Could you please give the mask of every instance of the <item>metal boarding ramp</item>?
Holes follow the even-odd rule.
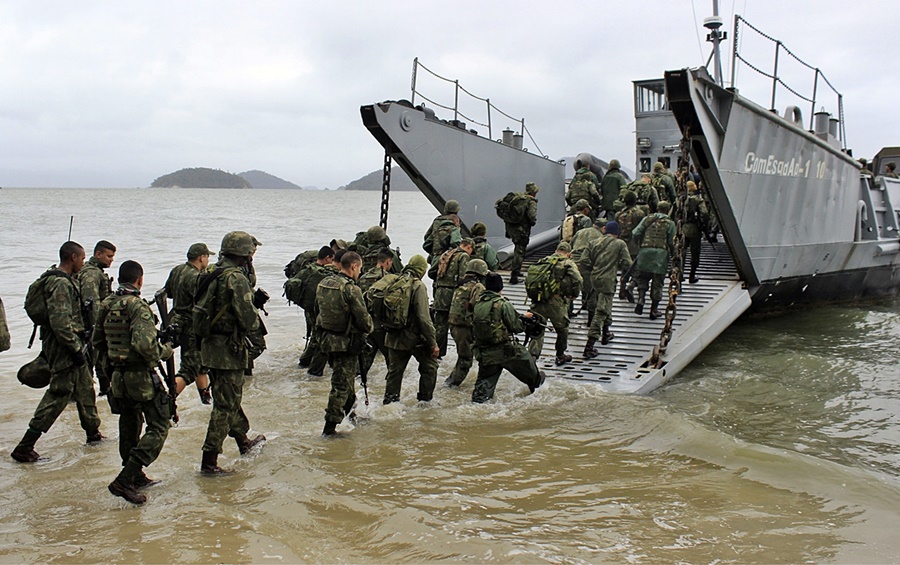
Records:
[[[589,360],[584,359],[582,353],[587,340],[587,312],[583,311],[571,320],[567,353],[573,356],[573,361],[560,367],[555,366],[555,334],[549,322],[538,367],[548,376],[595,383],[609,392],[637,394],[647,394],[666,383],[684,368],[751,305],[750,295],[739,278],[727,246],[720,241],[714,245],[703,240],[700,265],[697,272],[700,281],[692,285],[685,281],[676,302],[676,316],[672,326],[672,337],[662,357],[663,366],[657,370],[648,366],[654,349],[658,344],[665,319],[649,320],[649,296],[642,317],[634,314],[634,305],[614,296],[612,330],[615,338],[607,345],[596,345],[601,355]],[[504,274],[504,294],[521,313],[527,311],[528,304],[524,284],[508,285],[508,274]],[[553,250],[551,246],[527,258],[532,262]],[[667,300],[668,278],[666,278],[660,309],[664,311]],[[581,306],[579,297],[575,303],[575,311]]]

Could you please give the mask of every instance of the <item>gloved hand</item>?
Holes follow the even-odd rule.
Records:
[[[70,359],[75,367],[80,367],[85,365],[86,360],[84,355],[82,351],[80,350],[70,354]]]

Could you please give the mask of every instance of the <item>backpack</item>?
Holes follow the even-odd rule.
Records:
[[[318,250],[308,250],[297,255],[294,260],[285,265],[284,270],[285,277],[289,279],[298,273],[299,273],[302,268],[311,262],[314,262],[317,258],[318,254]]]
[[[503,298],[496,295],[492,296],[482,293],[479,297],[473,309],[473,325],[472,329],[475,346],[489,347],[505,343],[510,340],[510,333],[503,322],[501,310],[504,302]]]
[[[543,258],[529,267],[526,274],[525,283],[527,296],[534,301],[539,302],[543,301],[560,292],[560,282],[557,278],[554,272],[554,267],[563,258],[557,255],[552,255]]]
[[[284,296],[291,302],[308,311],[314,308],[315,304],[315,299],[316,287],[324,278],[330,274],[330,270],[325,267],[312,264],[305,267],[295,276],[286,281],[284,285]]]
[[[444,219],[432,227],[432,247],[430,253],[437,254],[451,248],[451,241],[454,230],[458,229],[454,221],[450,219]]]
[[[366,294],[366,298],[370,313],[386,330],[400,330],[406,328],[408,324],[412,295],[413,285],[410,272],[399,275],[387,275],[372,285]]]
[[[575,204],[580,199],[584,199],[593,204],[594,200],[591,193],[591,189],[595,187],[594,183],[590,179],[587,175],[579,175],[569,183],[566,199],[570,206]]]
[[[63,271],[55,268],[52,268],[45,272],[29,286],[26,294],[24,307],[28,316],[36,326],[46,325],[49,324],[49,314],[47,306],[46,298],[44,294],[46,279],[52,276],[63,277],[74,285],[71,277]]]
[[[474,305],[480,292],[484,289],[483,285],[474,280],[461,284],[454,292],[450,306],[448,321],[454,325],[471,326],[473,314]]]
[[[234,267],[218,267],[213,271],[204,275],[200,278],[195,296],[195,304],[192,311],[193,330],[197,338],[208,338],[212,333],[212,328],[220,319],[228,307],[228,303],[223,304],[218,311],[214,310],[216,289],[211,287],[223,275],[235,272],[240,272],[240,268]]]
[[[524,194],[512,192],[509,192],[502,198],[496,201],[495,206],[498,217],[505,222],[513,224],[523,223],[526,219],[528,207],[528,198]]]
[[[567,242],[571,242],[574,237],[576,229],[575,220],[574,215],[568,215],[564,220],[562,224],[561,231],[561,240]]]

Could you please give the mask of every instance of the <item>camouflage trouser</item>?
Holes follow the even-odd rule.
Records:
[[[187,385],[194,383],[198,375],[202,374],[201,367],[201,355],[200,351],[196,346],[196,342],[192,337],[186,343],[181,343],[180,364],[176,376],[182,377]]]
[[[689,246],[691,258],[690,263],[690,273],[694,274],[699,265],[700,260],[701,240],[701,235],[699,232],[693,237],[684,236]]]
[[[644,271],[636,271],[635,274],[636,287],[638,291],[637,303],[644,304],[644,297],[647,290],[650,289],[650,297],[652,301],[657,301],[661,300],[662,294],[662,290],[664,279],[664,273],[652,273]]]
[[[446,355],[446,353],[448,342],[449,320],[449,311],[434,310],[434,324],[436,335],[436,340],[440,351],[439,356],[442,357]]]
[[[331,388],[325,413],[325,422],[340,423],[351,410],[355,401],[355,378],[358,371],[358,355],[346,353],[334,353],[330,355],[332,365]]]
[[[596,309],[597,303],[597,294],[594,290],[590,278],[590,273],[584,271],[579,268],[580,273],[583,278],[581,297],[582,306],[580,310],[584,313],[592,312]]]
[[[300,365],[308,365],[308,371],[314,374],[322,374],[327,363],[327,355],[322,352],[318,343],[318,337],[316,329],[316,321],[317,317],[314,311],[304,311],[305,319],[309,334],[306,347],[301,355],[300,360]]]
[[[162,449],[170,427],[170,417],[169,396],[161,390],[154,399],[149,401],[135,401],[128,398],[116,398],[121,411],[119,418],[119,451],[123,466],[128,462],[129,458],[133,458],[143,466],[148,466],[157,458]],[[142,426],[146,423],[145,433],[141,436]]]
[[[71,400],[75,400],[81,426],[89,436],[99,430],[100,420],[96,406],[96,399],[93,380],[86,364],[80,367],[70,367],[63,371],[52,373],[50,383],[35,411],[34,415],[29,424],[30,429],[46,433]]]
[[[381,352],[387,364],[388,350],[384,343],[385,333],[383,329],[376,329],[368,335],[367,340],[372,347],[367,351],[369,352],[363,354],[363,360],[364,366],[360,369],[364,371],[367,375],[373,364],[378,352]]]
[[[592,322],[588,332],[588,338],[595,339],[600,339],[603,327],[608,326],[612,324],[613,293],[598,293],[597,298],[597,303]]]
[[[108,375],[104,366],[100,363],[98,363],[99,352],[95,350],[92,355],[91,365],[94,374],[97,378],[100,392],[105,393],[110,389],[110,375]]]
[[[459,386],[465,379],[473,364],[473,353],[472,349],[473,341],[472,330],[470,326],[450,325],[450,332],[456,345],[457,353],[457,362],[450,376],[447,380],[447,384],[451,386]]]
[[[221,453],[223,444],[226,437],[238,437],[246,434],[250,428],[249,422],[241,406],[244,380],[244,370],[211,369],[209,373],[212,388],[213,406],[210,416],[207,434],[202,450],[208,452]]]
[[[555,350],[556,356],[561,356],[565,354],[568,344],[568,330],[569,326],[568,309],[568,300],[558,297],[554,297],[550,301],[534,303],[531,306],[530,310],[543,316],[550,321],[557,335],[555,346]],[[544,339],[544,331],[539,336],[532,338],[528,346],[529,350],[533,356],[539,357],[542,350]]]
[[[387,379],[384,398],[386,402],[399,401],[403,375],[411,357],[415,357],[419,366],[419,388],[417,396],[417,400],[428,401],[432,399],[437,377],[438,363],[431,355],[431,349],[419,345],[412,350],[400,350],[389,348]]]
[[[504,368],[520,381],[528,386],[532,392],[539,382],[540,376],[533,357],[522,345],[515,344],[512,355],[505,355],[500,363],[492,364],[485,364],[483,358],[479,360],[478,374],[472,397],[472,402],[483,403],[493,398],[498,381]]]
[[[515,246],[512,260],[510,264],[510,272],[520,272],[527,246],[529,242],[530,238],[526,236],[527,237],[513,239],[512,242]]]

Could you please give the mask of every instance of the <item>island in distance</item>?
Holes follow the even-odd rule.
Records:
[[[270,174],[257,170],[253,170],[238,174],[229,173],[218,169],[200,167],[198,168],[186,168],[160,177],[151,182],[151,187],[162,188],[178,187],[187,188],[219,188],[242,189],[256,188],[265,189],[303,189],[300,186]]]

